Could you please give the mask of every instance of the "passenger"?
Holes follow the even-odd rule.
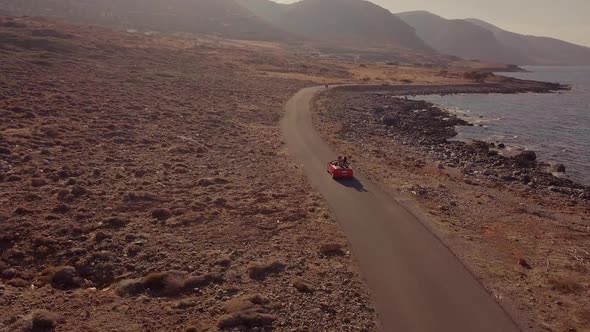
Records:
[[[341,156],[338,156],[337,165],[337,166],[342,167],[343,163],[343,160]]]
[[[346,156],[343,158],[343,167],[348,168],[348,160]]]

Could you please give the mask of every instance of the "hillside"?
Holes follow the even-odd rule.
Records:
[[[358,272],[345,237],[320,195],[310,186],[302,172],[286,153],[279,125],[285,101],[310,82],[291,78],[318,75],[327,80],[341,80],[351,75],[337,64],[325,64],[294,58],[267,44],[126,33],[105,28],[68,25],[46,19],[0,17],[0,288],[0,331],[191,331],[248,330],[295,330],[306,325],[310,331],[377,331],[377,320],[367,290]]]
[[[416,35],[415,30],[400,19],[387,10],[368,1],[354,0],[305,0],[289,5],[281,5],[268,0],[240,0],[240,3],[261,17],[293,34],[298,35],[310,40],[346,43],[360,46],[389,45],[420,51],[431,51],[430,47]]]
[[[527,62],[527,57],[517,52],[510,49],[498,41],[493,33],[487,29],[480,26],[464,20],[448,20],[441,17],[425,11],[415,11],[397,14],[397,16],[416,29],[418,36],[428,43],[432,47],[439,52],[453,55],[468,59],[473,58],[496,62],[507,63],[523,64]]]
[[[519,34],[507,31],[484,21],[476,19],[467,19],[466,21],[482,27],[490,31],[495,35],[496,39],[506,47],[528,56],[528,64],[547,65],[590,65],[590,48],[563,41],[555,38],[531,36]]]
[[[286,33],[262,20],[233,0],[171,0],[167,1],[151,0],[111,0],[77,1],[57,0],[49,2],[42,0],[32,0],[24,2],[20,0],[5,0],[0,3],[0,10],[7,10],[17,14],[36,15],[54,17],[61,17],[82,23],[114,25],[129,28],[144,29],[169,32],[186,32],[218,35],[229,38],[260,40],[283,40],[290,37]]]
[[[573,44],[553,38],[528,36],[510,32],[478,19],[450,20],[425,11],[415,11],[395,14],[401,19],[416,30],[418,36],[438,52],[470,59],[474,58],[494,62],[519,65],[590,65],[590,48]]]
[[[269,0],[236,0],[236,2],[246,8],[252,12],[256,15],[274,24],[281,24],[281,16],[291,8],[294,6],[287,4],[282,4]]]

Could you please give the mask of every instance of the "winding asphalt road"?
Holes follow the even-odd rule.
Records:
[[[289,151],[303,167],[306,175],[327,201],[349,239],[354,254],[360,266],[361,272],[369,287],[383,331],[416,332],[483,332],[487,331],[502,332],[520,331],[511,318],[454,255],[413,215],[387,194],[358,173],[353,181],[334,181],[326,172],[326,163],[337,156],[315,131],[311,120],[310,103],[313,96],[321,87],[301,89],[286,105],[286,114],[281,125]]]

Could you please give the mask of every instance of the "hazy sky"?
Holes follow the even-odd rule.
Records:
[[[446,18],[478,18],[510,31],[527,34],[553,37],[583,45],[590,46],[590,0],[373,0],[371,1],[386,8],[394,13],[415,10],[426,10]],[[296,2],[295,0],[275,0],[276,2],[289,3]]]

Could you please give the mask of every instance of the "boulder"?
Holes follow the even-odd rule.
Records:
[[[53,288],[64,290],[68,290],[78,288],[82,285],[83,280],[79,277],[77,272],[75,268],[71,266],[61,266],[57,267],[51,267],[46,269],[41,273],[40,280],[51,284]]]
[[[565,173],[566,171],[566,167],[562,164],[556,163],[558,164],[551,164],[550,169],[551,172],[554,173]]]
[[[12,174],[13,175],[9,175],[6,180],[8,182],[17,182],[22,180],[22,178],[16,175]]]
[[[217,177],[215,178],[202,178],[198,180],[197,185],[202,187],[206,187],[218,184],[227,184],[229,181],[223,178]]]
[[[159,272],[151,273],[142,278],[136,279],[128,279],[120,281],[114,288],[117,293],[121,296],[135,296],[144,293],[158,297],[175,297],[185,293],[194,292],[195,289],[201,288],[209,285],[213,283],[219,283],[223,281],[223,276],[216,274],[191,275],[182,271],[168,271],[164,272]]]
[[[182,272],[170,271],[172,272],[151,273],[146,276],[142,281],[143,288],[158,296],[178,296],[184,291],[186,274]]]
[[[126,226],[128,222],[127,220],[120,217],[112,217],[108,218],[103,221],[103,225],[108,228],[121,228]]]
[[[269,300],[259,295],[247,295],[241,297],[235,298],[227,302],[223,307],[226,314],[220,317],[217,326],[221,330],[238,328],[241,330],[250,330],[263,327],[270,327],[277,318],[274,316],[269,314],[268,311],[267,306],[270,302]]]
[[[32,186],[37,188],[40,187],[47,185],[47,181],[43,178],[34,178],[31,180],[31,184]]]
[[[519,258],[518,262],[520,266],[521,266],[526,269],[532,269],[531,265],[523,258]]]
[[[163,208],[155,208],[157,209],[153,209],[151,213],[152,217],[161,221],[164,221],[172,217],[172,213],[169,209]]]
[[[532,162],[536,161],[537,157],[536,153],[534,151],[529,151],[527,150],[523,151],[514,157],[516,159],[528,162]]]
[[[79,197],[85,195],[87,192],[87,190],[83,187],[79,185],[74,185],[71,189],[71,194],[75,196],[75,197]]]
[[[320,246],[320,253],[324,255],[330,255],[341,254],[343,253],[342,249],[344,249],[342,245],[338,243],[327,243]]]
[[[23,288],[28,287],[30,286],[30,282],[20,278],[16,278],[9,280],[5,283],[8,285],[18,288]]]
[[[274,315],[267,314],[249,310],[250,311],[242,311],[230,314],[223,315],[218,322],[217,327],[222,330],[230,329],[239,327],[246,330],[250,330],[256,328],[271,326],[273,322],[277,319]]]
[[[512,158],[516,164],[520,167],[523,167],[528,168],[534,165],[536,160],[537,160],[537,156],[535,152],[533,151],[524,151],[513,157]]]
[[[134,296],[142,293],[145,289],[143,284],[142,279],[124,279],[117,283],[113,288],[119,296]]]
[[[387,126],[394,126],[398,124],[399,123],[399,119],[395,117],[387,116],[388,117],[383,117],[382,122]]]
[[[61,214],[65,214],[71,210],[71,209],[68,205],[64,204],[60,204],[58,205],[52,209],[53,214],[54,213]]]
[[[31,315],[31,320],[32,326],[31,331],[52,331],[56,328],[58,323],[60,319],[59,315],[49,311],[45,310],[35,310]]]
[[[266,305],[271,302],[268,299],[260,295],[256,294],[257,295],[248,295],[237,297],[227,302],[223,307],[224,311],[227,313],[232,313],[252,309],[258,306]]]
[[[304,280],[300,278],[297,278],[293,280],[292,284],[294,288],[296,288],[299,292],[306,293],[312,293],[316,290],[315,289],[311,284]]]
[[[8,280],[15,278],[17,275],[17,271],[13,268],[2,268],[2,271],[0,275],[0,278]]]
[[[489,151],[490,147],[490,144],[484,141],[476,140],[472,142],[472,145],[475,149],[486,152]]]
[[[258,263],[251,263],[248,267],[248,273],[250,277],[255,280],[261,280],[266,279],[269,275],[274,274],[280,273],[285,269],[286,265],[281,262],[277,261],[268,261],[270,262]]]

